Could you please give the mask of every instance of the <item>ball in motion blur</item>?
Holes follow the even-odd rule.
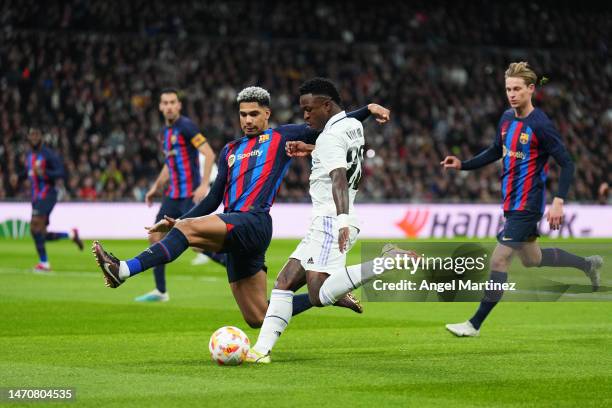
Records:
[[[224,326],[215,331],[212,335],[209,342],[209,348],[212,360],[216,362],[220,365],[238,365],[243,362],[250,347],[250,343],[246,334],[238,328],[233,326]]]

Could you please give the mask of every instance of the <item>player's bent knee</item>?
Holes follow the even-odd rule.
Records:
[[[540,261],[535,259],[522,259],[522,265],[527,268],[537,267],[540,265]]]
[[[310,302],[313,306],[317,307],[321,307],[323,306],[320,300],[319,295],[319,289],[317,289],[313,288],[312,290],[309,288],[308,294]]]
[[[491,266],[492,270],[502,271],[507,269],[508,268],[510,263],[510,259],[503,257],[496,258],[494,257],[491,261]]]
[[[30,230],[31,234],[39,234],[43,232],[43,223],[39,222],[39,220],[34,221],[33,219],[30,225]]]
[[[305,275],[305,271],[302,266],[300,261],[296,259],[290,259],[283,268],[276,280],[274,285],[274,289],[295,291],[302,287],[306,282]]]

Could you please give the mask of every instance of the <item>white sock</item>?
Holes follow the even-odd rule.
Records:
[[[127,263],[124,261],[120,261],[119,273],[119,277],[123,280],[125,280],[130,277],[130,272]]]
[[[273,289],[270,298],[270,302],[260,332],[257,342],[253,348],[258,352],[262,354],[268,354],[274,346],[276,342],[287,326],[290,322],[293,310],[293,301],[294,291]]]
[[[376,259],[364,263],[345,267],[345,271],[332,274],[325,280],[319,291],[319,299],[324,306],[333,305],[336,301],[340,299],[350,291],[359,287],[376,276],[378,276],[374,267]],[[383,271],[377,271],[380,273]]]

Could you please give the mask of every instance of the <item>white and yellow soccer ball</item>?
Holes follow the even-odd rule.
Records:
[[[246,334],[238,328],[233,326],[224,326],[215,331],[212,335],[209,342],[209,348],[211,355],[211,359],[220,365],[240,365],[244,360],[250,347],[250,342]]]

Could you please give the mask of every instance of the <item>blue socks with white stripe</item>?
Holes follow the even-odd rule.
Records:
[[[150,268],[159,265],[165,264],[173,261],[181,255],[189,246],[188,240],[180,230],[173,228],[162,240],[156,243],[135,257],[126,261],[127,267],[129,270],[129,276],[132,276]]]

